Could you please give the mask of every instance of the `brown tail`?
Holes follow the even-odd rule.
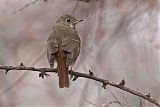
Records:
[[[60,48],[62,47],[58,46],[58,52],[56,54],[56,58],[58,66],[57,67],[59,79],[59,86],[60,88],[69,87],[69,73],[68,68],[66,64],[66,57],[67,59],[65,52]]]

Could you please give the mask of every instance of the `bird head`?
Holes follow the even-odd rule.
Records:
[[[76,18],[69,14],[64,14],[66,15],[62,15],[61,17],[57,19],[56,23],[60,24],[71,27],[71,28],[75,29],[77,23],[81,22],[82,21],[84,20],[77,20]]]

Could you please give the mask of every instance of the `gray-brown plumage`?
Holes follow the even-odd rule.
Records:
[[[72,15],[66,14],[57,19],[56,23],[53,27],[49,36],[47,44],[47,55],[48,61],[52,69],[54,66],[54,62],[56,59],[57,63],[57,67],[59,79],[59,86],[60,88],[69,87],[69,79],[68,66],[73,65],[75,62],[79,54],[80,50],[80,42],[81,42],[76,29],[75,27],[78,22],[83,21],[81,20],[76,20]]]

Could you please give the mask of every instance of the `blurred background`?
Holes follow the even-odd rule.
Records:
[[[78,19],[85,19],[77,27],[82,42],[80,55],[73,69],[78,72],[88,73],[89,69],[93,71],[95,75],[101,78],[105,78],[118,83],[124,78],[127,81],[126,86],[147,94],[150,93],[152,97],[160,101],[160,21],[159,0],[0,0],[0,65],[9,65],[18,66],[22,61],[25,66],[44,67],[49,67],[46,55],[46,42],[51,28],[54,24],[56,19],[60,16],[67,13],[74,15]],[[59,89],[58,84],[58,79],[57,74],[50,74],[50,77],[44,79],[38,78],[38,72],[16,71],[10,71],[6,76],[4,71],[0,70],[0,107],[78,107],[156,107],[153,104],[138,97],[110,86],[107,86],[106,90],[103,89],[101,84],[95,81],[82,78],[78,78],[75,82],[71,81],[69,89]]]

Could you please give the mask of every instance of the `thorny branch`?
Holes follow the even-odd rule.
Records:
[[[146,95],[140,92],[134,90],[125,86],[125,82],[126,83],[124,79],[121,82],[117,83],[113,82],[109,80],[104,79],[97,77],[89,70],[89,74],[88,74],[77,72],[70,70],[69,73],[71,76],[74,76],[73,81],[74,81],[80,77],[86,78],[97,81],[98,82],[102,83],[102,87],[105,89],[106,89],[106,85],[109,85],[120,89],[127,92],[140,97],[146,100],[147,100],[152,103],[159,107],[160,107],[160,103],[156,100],[151,97],[150,93]],[[24,70],[35,71],[40,72],[39,74],[39,78],[40,77],[44,78],[44,76],[50,76],[46,73],[48,72],[52,72],[57,73],[57,69],[47,68],[42,68],[28,67],[23,65],[23,63],[21,63],[20,66],[6,66],[0,65],[0,69],[4,70],[6,71],[6,75],[10,70],[20,70],[20,71]]]

